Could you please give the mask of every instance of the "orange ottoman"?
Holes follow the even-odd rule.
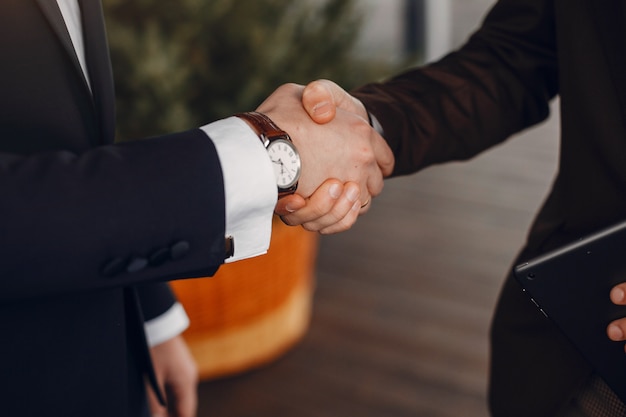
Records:
[[[318,235],[304,230],[300,227],[288,227],[277,218],[274,220],[270,248],[267,255],[223,265],[214,277],[173,281],[172,287],[190,317],[191,323],[184,336],[198,365],[201,379],[209,379],[236,374],[268,363],[282,354],[295,344],[304,334],[308,327],[311,311],[314,282],[315,260],[317,255]]]

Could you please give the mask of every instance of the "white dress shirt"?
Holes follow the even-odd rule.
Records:
[[[234,240],[235,254],[225,262],[231,262],[267,253],[269,245],[273,212],[277,198],[277,188],[272,166],[266,151],[258,137],[246,123],[238,118],[232,117],[200,127],[215,144],[223,172],[226,208],[226,236],[232,236]],[[177,302],[169,311],[145,324],[147,338],[151,347],[178,335],[188,327],[190,321],[181,305]],[[77,0],[57,0],[75,49],[78,59],[88,82],[89,78],[85,62],[85,56],[79,5]]]

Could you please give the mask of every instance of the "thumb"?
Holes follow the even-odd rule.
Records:
[[[344,110],[357,115],[367,120],[368,118],[367,112],[363,104],[338,85],[330,80],[321,79],[312,82],[307,85],[303,91],[302,96],[303,106],[309,115],[316,123],[323,124],[332,121],[335,117],[337,108]]]
[[[303,197],[297,194],[292,194],[279,199],[275,207],[274,213],[280,216],[286,216],[302,208],[307,204]]]
[[[336,103],[333,96],[333,88],[341,90],[341,88],[331,81],[325,80],[317,80],[308,84],[304,89],[302,95],[302,102],[305,109],[313,121],[320,124],[324,124],[329,122],[334,119],[336,112]]]

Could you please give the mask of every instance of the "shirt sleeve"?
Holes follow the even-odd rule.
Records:
[[[151,347],[155,346],[181,334],[189,325],[189,319],[183,307],[180,303],[176,302],[164,313],[161,315],[145,322],[144,324],[145,332],[148,344]]]
[[[234,243],[234,255],[225,262],[231,262],[265,254],[269,247],[273,213],[277,198],[277,187],[272,165],[266,150],[258,137],[244,121],[236,117],[231,117],[200,127],[213,142],[216,148],[223,172],[226,206],[226,236],[232,236]]]

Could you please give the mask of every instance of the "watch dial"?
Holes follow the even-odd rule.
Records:
[[[300,159],[296,150],[289,141],[282,139],[278,139],[272,142],[271,142],[268,148],[268,152],[274,168],[278,187],[283,188],[288,188],[292,186],[298,181],[300,173]]]

